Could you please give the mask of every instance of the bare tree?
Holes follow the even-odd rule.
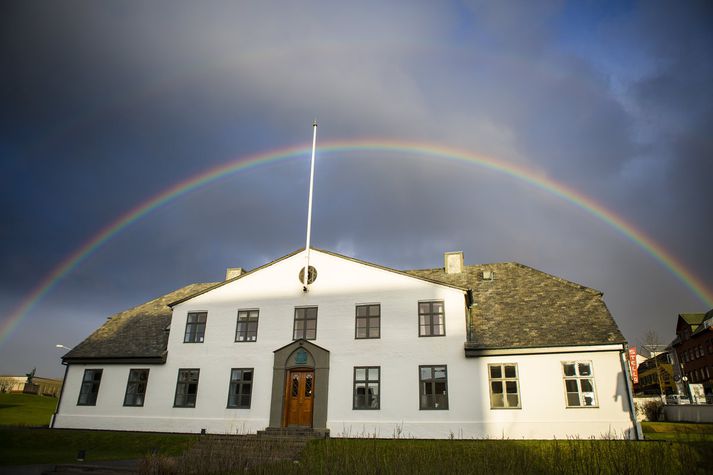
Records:
[[[657,381],[660,395],[663,399],[663,385],[657,357],[662,346],[660,337],[655,330],[648,330],[640,346],[649,352],[650,357],[654,359],[654,364],[656,369]]]

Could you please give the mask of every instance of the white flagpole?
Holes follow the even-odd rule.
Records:
[[[310,250],[311,228],[312,209],[313,193],[314,169],[315,165],[316,136],[317,132],[317,123],[316,119],[313,123],[313,142],[311,159],[309,192],[308,205],[307,233],[306,236],[306,256],[303,280],[303,290],[307,292]]]

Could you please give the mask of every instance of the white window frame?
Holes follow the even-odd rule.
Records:
[[[595,381],[595,377],[593,367],[591,360],[576,360],[574,361],[562,361],[561,364],[565,402],[566,408],[597,408],[599,407]],[[568,380],[575,380],[577,383],[577,393],[579,397],[579,405],[570,405],[568,396],[567,383]],[[589,365],[590,371],[590,375],[580,375],[579,364],[585,364]],[[582,391],[581,384],[581,380],[590,380],[592,391]],[[573,363],[575,370],[575,375],[569,376],[565,374],[565,365],[568,365]],[[592,405],[585,405],[585,398],[588,393],[592,393],[594,400]]]
[[[511,363],[505,362],[503,363],[494,363],[488,364],[488,384],[490,399],[490,405],[491,409],[521,409],[522,406],[519,381],[519,371],[517,363]],[[500,382],[503,386],[503,406],[494,405],[492,385],[493,382]],[[507,382],[515,382],[517,391],[518,404],[511,406],[507,399]],[[506,377],[505,372],[505,366],[514,366],[515,370],[515,377]],[[501,378],[492,378],[491,367],[500,367],[501,371]]]

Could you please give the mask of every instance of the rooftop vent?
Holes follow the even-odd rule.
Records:
[[[464,266],[464,256],[462,250],[457,252],[447,252],[444,254],[445,268],[445,272],[448,274],[455,274],[463,272]]]
[[[225,281],[241,276],[244,273],[242,267],[237,267],[239,268],[227,268],[226,273]]]
[[[482,276],[484,281],[492,281],[494,278],[494,272],[489,270],[486,270],[482,272]]]

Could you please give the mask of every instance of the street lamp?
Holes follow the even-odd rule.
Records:
[[[64,345],[60,344],[56,344],[56,348],[62,348],[68,350],[72,350],[72,348],[70,348]]]

